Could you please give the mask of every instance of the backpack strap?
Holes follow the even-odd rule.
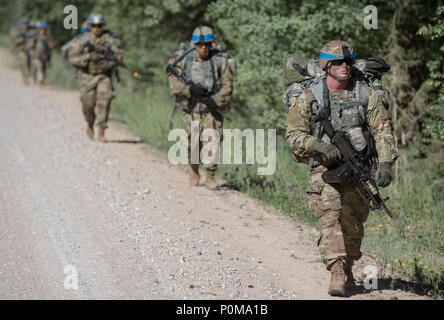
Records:
[[[367,83],[363,81],[359,81],[359,101],[362,106],[364,106],[365,109],[367,109],[368,101],[368,87]]]
[[[317,112],[319,112],[330,107],[329,98],[329,91],[326,82],[326,78],[320,78],[322,79],[317,79],[311,83],[310,88],[313,94],[315,101],[319,104],[319,108]],[[311,125],[311,131],[313,132],[313,136],[317,139],[321,139],[322,135],[322,127],[319,121],[314,124],[315,125]],[[318,163],[314,158],[310,158],[308,163],[310,167],[318,165]],[[314,101],[310,102],[313,103]]]

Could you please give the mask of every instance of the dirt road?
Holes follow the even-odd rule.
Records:
[[[115,121],[110,123],[108,138],[119,142],[105,144],[87,140],[77,92],[50,87],[24,86],[18,70],[12,68],[13,60],[8,51],[0,50],[0,299],[332,299],[327,294],[329,274],[321,263],[315,245],[316,231],[287,218],[236,191],[210,191],[202,187],[189,187],[185,170],[170,165],[165,155],[141,143],[121,143],[138,140]],[[350,299],[422,298],[406,292],[383,290],[365,294],[354,294]],[[74,278],[77,272],[78,290],[70,289],[75,283],[66,280]]]

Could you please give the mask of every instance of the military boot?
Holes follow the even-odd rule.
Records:
[[[87,130],[86,128],[86,133],[87,137],[91,140],[93,140],[94,136],[94,131],[92,126],[88,125]]]
[[[351,290],[355,290],[356,288],[356,283],[352,272],[353,262],[354,262],[353,259],[347,257],[346,262],[345,269],[346,279],[347,277],[345,285],[346,289]]]
[[[331,274],[331,279],[330,284],[328,290],[329,295],[334,296],[345,296],[345,287],[346,277],[344,267],[345,269],[345,265],[342,260],[337,260],[332,266],[330,270],[332,275]]]
[[[205,187],[211,190],[215,190],[219,187],[218,186],[215,180],[215,171],[211,170],[206,170]]]
[[[198,164],[191,164],[189,170],[189,181],[190,185],[194,186],[198,186],[199,184],[199,175],[198,168],[199,168]]]
[[[106,138],[105,137],[105,128],[101,127],[99,127],[98,134],[98,138],[97,136],[98,141],[103,142],[107,142]]]

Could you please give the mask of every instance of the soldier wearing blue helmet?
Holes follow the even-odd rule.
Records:
[[[117,66],[114,61],[107,59],[99,52],[110,51],[117,60],[122,61],[123,55],[119,39],[109,31],[103,29],[105,22],[105,18],[100,13],[94,13],[89,16],[87,21],[91,29],[87,32],[82,33],[79,37],[75,39],[68,51],[68,58],[73,65],[78,69],[78,83],[80,91],[80,99],[82,103],[82,109],[87,125],[86,135],[90,139],[94,139],[94,126],[98,127],[98,132],[97,139],[102,142],[106,142],[105,133],[112,100],[115,96],[111,79]]]
[[[53,47],[53,41],[48,29],[49,25],[45,22],[40,21],[35,24],[38,31],[35,37],[32,38],[29,45],[31,62],[31,72],[35,83],[43,86],[45,78],[47,66],[50,60],[51,54]]]
[[[199,135],[206,129],[215,129],[222,139],[223,118],[220,111],[227,107],[231,101],[235,69],[234,62],[220,47],[214,46],[214,32],[209,26],[198,26],[192,34],[190,45],[179,50],[169,62],[170,66],[180,69],[186,81],[185,82],[172,73],[168,74],[171,92],[175,100],[175,110],[181,107],[183,111],[183,120],[188,139],[189,183],[194,186],[199,185],[199,163],[192,163],[191,153],[198,149],[198,155],[201,150],[209,141],[192,145],[191,132],[192,120],[199,121]],[[219,188],[214,178],[217,167],[217,153],[209,155],[207,161],[200,159],[206,171],[205,187],[212,190]]]
[[[27,49],[29,40],[32,38],[33,32],[32,28],[30,26],[30,20],[25,17],[18,20],[16,25],[11,28],[10,32],[10,36],[15,48],[17,55],[21,72],[23,77],[24,84],[29,84],[30,70],[30,58],[29,53]]]

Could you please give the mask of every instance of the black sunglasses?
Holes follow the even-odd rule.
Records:
[[[348,60],[337,60],[331,61],[331,65],[336,66],[340,66],[345,62],[347,66],[351,66],[352,65],[352,61],[347,59]]]

